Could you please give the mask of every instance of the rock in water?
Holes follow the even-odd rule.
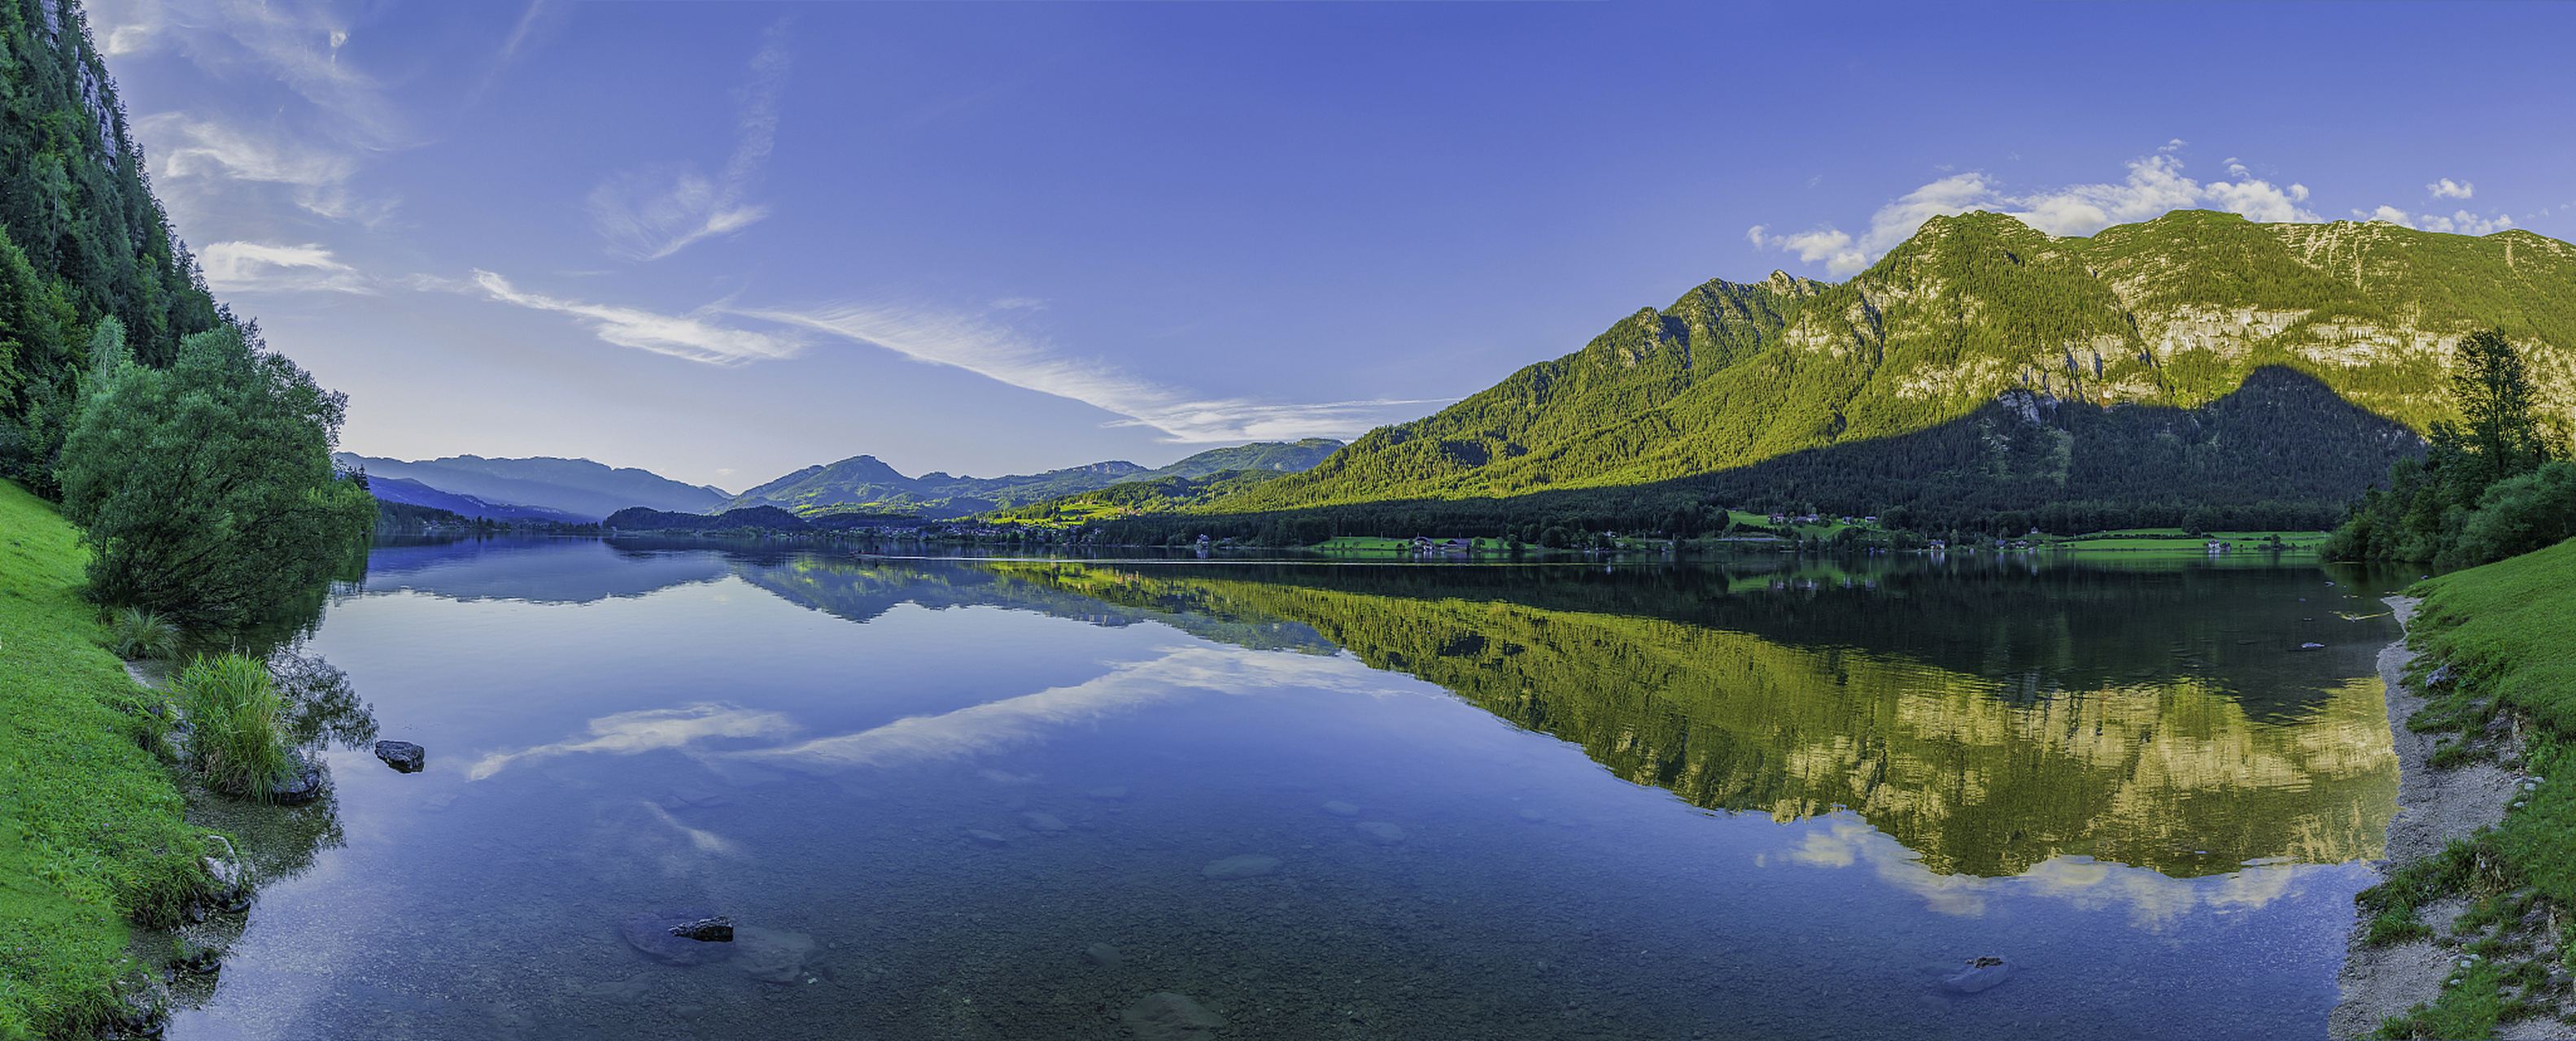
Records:
[[[1383,846],[1391,846],[1403,843],[1406,838],[1406,832],[1400,826],[1390,822],[1372,821],[1353,825],[1366,841]]]
[[[313,802],[320,796],[323,786],[321,768],[298,753],[290,753],[288,770],[281,779],[274,783],[270,793],[270,800],[278,805],[295,806]]]
[[[1037,811],[1028,811],[1021,814],[1024,826],[1034,831],[1051,834],[1066,831],[1068,826],[1065,822],[1051,814]]]
[[[1360,808],[1352,803],[1336,800],[1323,803],[1322,807],[1326,812],[1339,816],[1355,816],[1360,812]]]
[[[712,916],[698,920],[671,925],[667,930],[672,936],[711,943],[729,943],[734,941],[734,928],[727,916]]]
[[[1140,1041],[1213,1041],[1211,1030],[1224,1027],[1227,1021],[1185,996],[1171,992],[1157,992],[1137,1002],[1122,1013],[1122,1019]]]
[[[1277,858],[1268,856],[1246,854],[1234,856],[1211,862],[1203,868],[1202,874],[1209,879],[1228,880],[1249,878],[1269,875],[1275,872],[1282,862]]]
[[[801,983],[821,972],[816,962],[817,944],[809,934],[744,926],[735,928],[735,943],[740,952],[737,963],[751,978],[763,982],[783,984]]]
[[[655,960],[674,965],[691,966],[732,956],[735,949],[732,943],[702,941],[675,934],[672,928],[696,925],[718,917],[708,910],[696,908],[665,908],[634,916],[621,925],[621,935],[640,952]]]
[[[1123,956],[1117,949],[1106,943],[1094,943],[1087,948],[1084,954],[1085,959],[1097,966],[1115,969],[1123,965]]]
[[[2016,969],[2006,958],[1987,956],[1970,960],[1965,971],[1947,978],[1942,983],[1943,989],[1956,993],[1977,993],[1997,985],[2009,978]]]
[[[408,774],[421,772],[425,765],[425,750],[423,746],[410,742],[386,740],[375,742],[374,752],[380,759],[399,772]]]

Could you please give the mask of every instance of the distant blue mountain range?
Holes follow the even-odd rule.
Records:
[[[584,523],[600,519],[541,506],[493,503],[475,496],[450,493],[411,479],[383,477],[369,474],[369,490],[380,501],[449,510],[468,518],[487,518],[493,520],[540,520],[570,523]]]

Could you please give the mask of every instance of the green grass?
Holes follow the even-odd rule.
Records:
[[[2576,686],[2576,540],[2550,548],[2422,582],[2409,592],[2426,598],[2410,626],[2409,642],[2417,652],[2412,679],[2428,688],[2428,705],[2407,721],[2412,730],[2451,734],[2433,765],[2473,762],[2498,751],[2492,737],[2513,717],[2524,721],[2524,758],[2517,772],[2540,779],[2511,805],[2501,823],[2422,862],[2405,866],[2359,899],[2372,918],[2371,938],[2422,935],[2409,926],[2414,907],[2446,894],[2470,897],[2471,909],[2445,930],[2426,922],[2412,924],[2490,960],[2466,971],[2434,1001],[2384,1024],[2379,1037],[2491,1037],[2497,1023],[2536,1012],[2548,965],[2576,965],[2566,940],[2548,944],[2527,921],[2564,918],[2576,908],[2576,775]]]
[[[176,654],[182,637],[176,625],[150,611],[136,607],[126,607],[113,612],[107,622],[107,646],[120,657],[127,659],[167,659]]]
[[[133,683],[104,643],[94,608],[80,597],[86,554],[54,508],[10,482],[0,482],[0,648],[0,1037],[84,1033],[115,1010],[114,980],[132,968],[124,955],[130,919],[153,925],[172,924],[204,888],[201,839],[185,823],[176,782],[154,750],[165,749],[161,722],[146,710],[161,699]]]
[[[179,674],[172,686],[192,727],[188,742],[189,760],[215,791],[267,801],[293,765],[283,723],[285,705],[263,661],[234,653],[199,658]]]

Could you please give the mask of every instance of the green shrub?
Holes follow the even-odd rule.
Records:
[[[266,801],[294,764],[283,720],[285,705],[263,661],[234,653],[199,658],[182,672],[174,686],[190,723],[189,758],[211,789]]]
[[[165,659],[177,653],[180,637],[178,626],[152,612],[138,607],[126,607],[117,611],[110,617],[108,625],[108,641],[110,649],[120,657],[128,660],[145,659]]]

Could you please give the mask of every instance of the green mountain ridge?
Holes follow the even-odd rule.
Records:
[[[852,511],[916,513],[934,519],[949,519],[1092,491],[1123,482],[1202,478],[1227,471],[1254,470],[1289,472],[1305,469],[1344,446],[1337,439],[1311,438],[1296,442],[1265,442],[1208,450],[1155,470],[1124,461],[1107,461],[1041,473],[990,478],[953,477],[941,471],[908,478],[872,455],[858,455],[829,464],[808,467],[752,488],[708,513],[768,505],[805,515]]]
[[[2390,430],[2420,431],[2453,413],[2442,389],[2451,345],[2472,329],[2497,326],[2526,354],[2550,414],[2565,416],[2576,393],[2576,247],[2517,229],[2477,238],[2371,223],[2255,224],[2228,213],[2179,211],[2084,238],[2047,236],[2002,213],[1938,217],[1853,280],[1835,285],[1778,273],[1761,283],[1706,282],[1664,309],[1633,313],[1573,354],[1535,364],[1433,416],[1373,431],[1310,470],[1233,494],[1203,512],[1240,514],[1413,500],[1429,503],[1573,489],[1617,489],[1737,471],[1805,453],[1836,452],[1962,423],[1995,422],[1998,405],[2048,427],[2047,413],[2103,415],[2138,405],[2189,411],[2214,405],[2267,367],[2300,373],[2365,413],[2308,449],[2312,460],[2361,451],[2379,462],[2335,469],[2383,475]],[[1838,509],[1870,509],[1893,497],[1864,490]],[[2329,492],[2334,503],[2358,493],[2367,479]],[[1936,466],[1969,473],[1979,466],[1941,459]]]

